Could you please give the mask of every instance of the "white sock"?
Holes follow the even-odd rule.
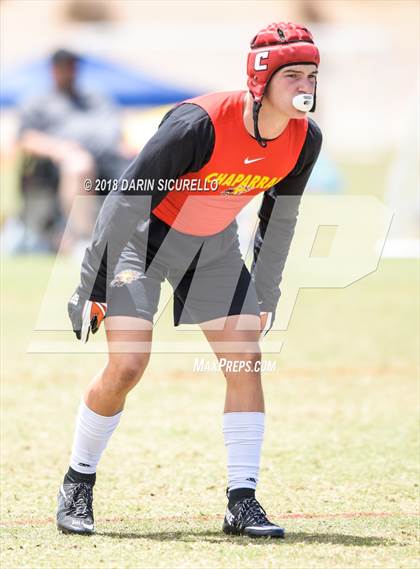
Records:
[[[102,454],[105,449],[110,438],[119,423],[122,413],[122,411],[115,415],[109,417],[99,415],[87,407],[83,399],[80,405],[76,422],[76,426],[74,440],[70,462],[71,468],[78,472],[86,474],[92,474],[96,472],[96,468]]]
[[[223,429],[225,444],[227,451],[228,485],[229,491],[238,488],[250,488],[255,490],[258,481],[261,450],[264,432],[265,414],[261,412],[235,412],[231,413],[225,413],[223,417]]]

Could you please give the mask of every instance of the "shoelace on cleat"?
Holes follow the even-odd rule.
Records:
[[[266,516],[266,512],[255,498],[245,498],[239,502],[237,512],[235,513],[234,524],[237,528],[242,529],[251,525],[265,525],[270,524]]]
[[[88,515],[92,515],[92,506],[93,494],[91,485],[84,483],[79,483],[73,487],[67,503],[71,513],[78,517],[87,517]]]

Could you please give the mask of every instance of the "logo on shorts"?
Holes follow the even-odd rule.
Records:
[[[138,271],[128,269],[120,272],[115,277],[110,284],[111,287],[121,287],[125,285],[129,284],[137,280],[141,277],[141,273]]]

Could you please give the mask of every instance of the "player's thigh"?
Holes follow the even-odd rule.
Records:
[[[239,314],[214,319],[202,322],[199,324],[214,352],[219,357],[230,357],[235,359],[239,359],[243,357],[248,357],[252,359],[258,359],[261,357],[259,344],[260,332],[260,317],[254,314]]]
[[[175,325],[192,323],[199,324],[204,328],[225,328],[227,334],[235,330],[253,330],[258,327],[252,316],[259,318],[260,312],[256,291],[249,272],[238,251],[238,255],[229,255],[205,266],[201,266],[185,274],[174,290],[174,317]],[[227,317],[240,316],[235,320],[226,320]],[[171,273],[168,277],[171,283]]]

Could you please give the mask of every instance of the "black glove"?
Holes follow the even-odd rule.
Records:
[[[72,325],[73,331],[75,332],[77,339],[82,340],[85,344],[88,340],[90,332],[96,333],[106,315],[107,304],[96,301],[90,301],[78,288],[72,296],[68,304],[68,312]]]

